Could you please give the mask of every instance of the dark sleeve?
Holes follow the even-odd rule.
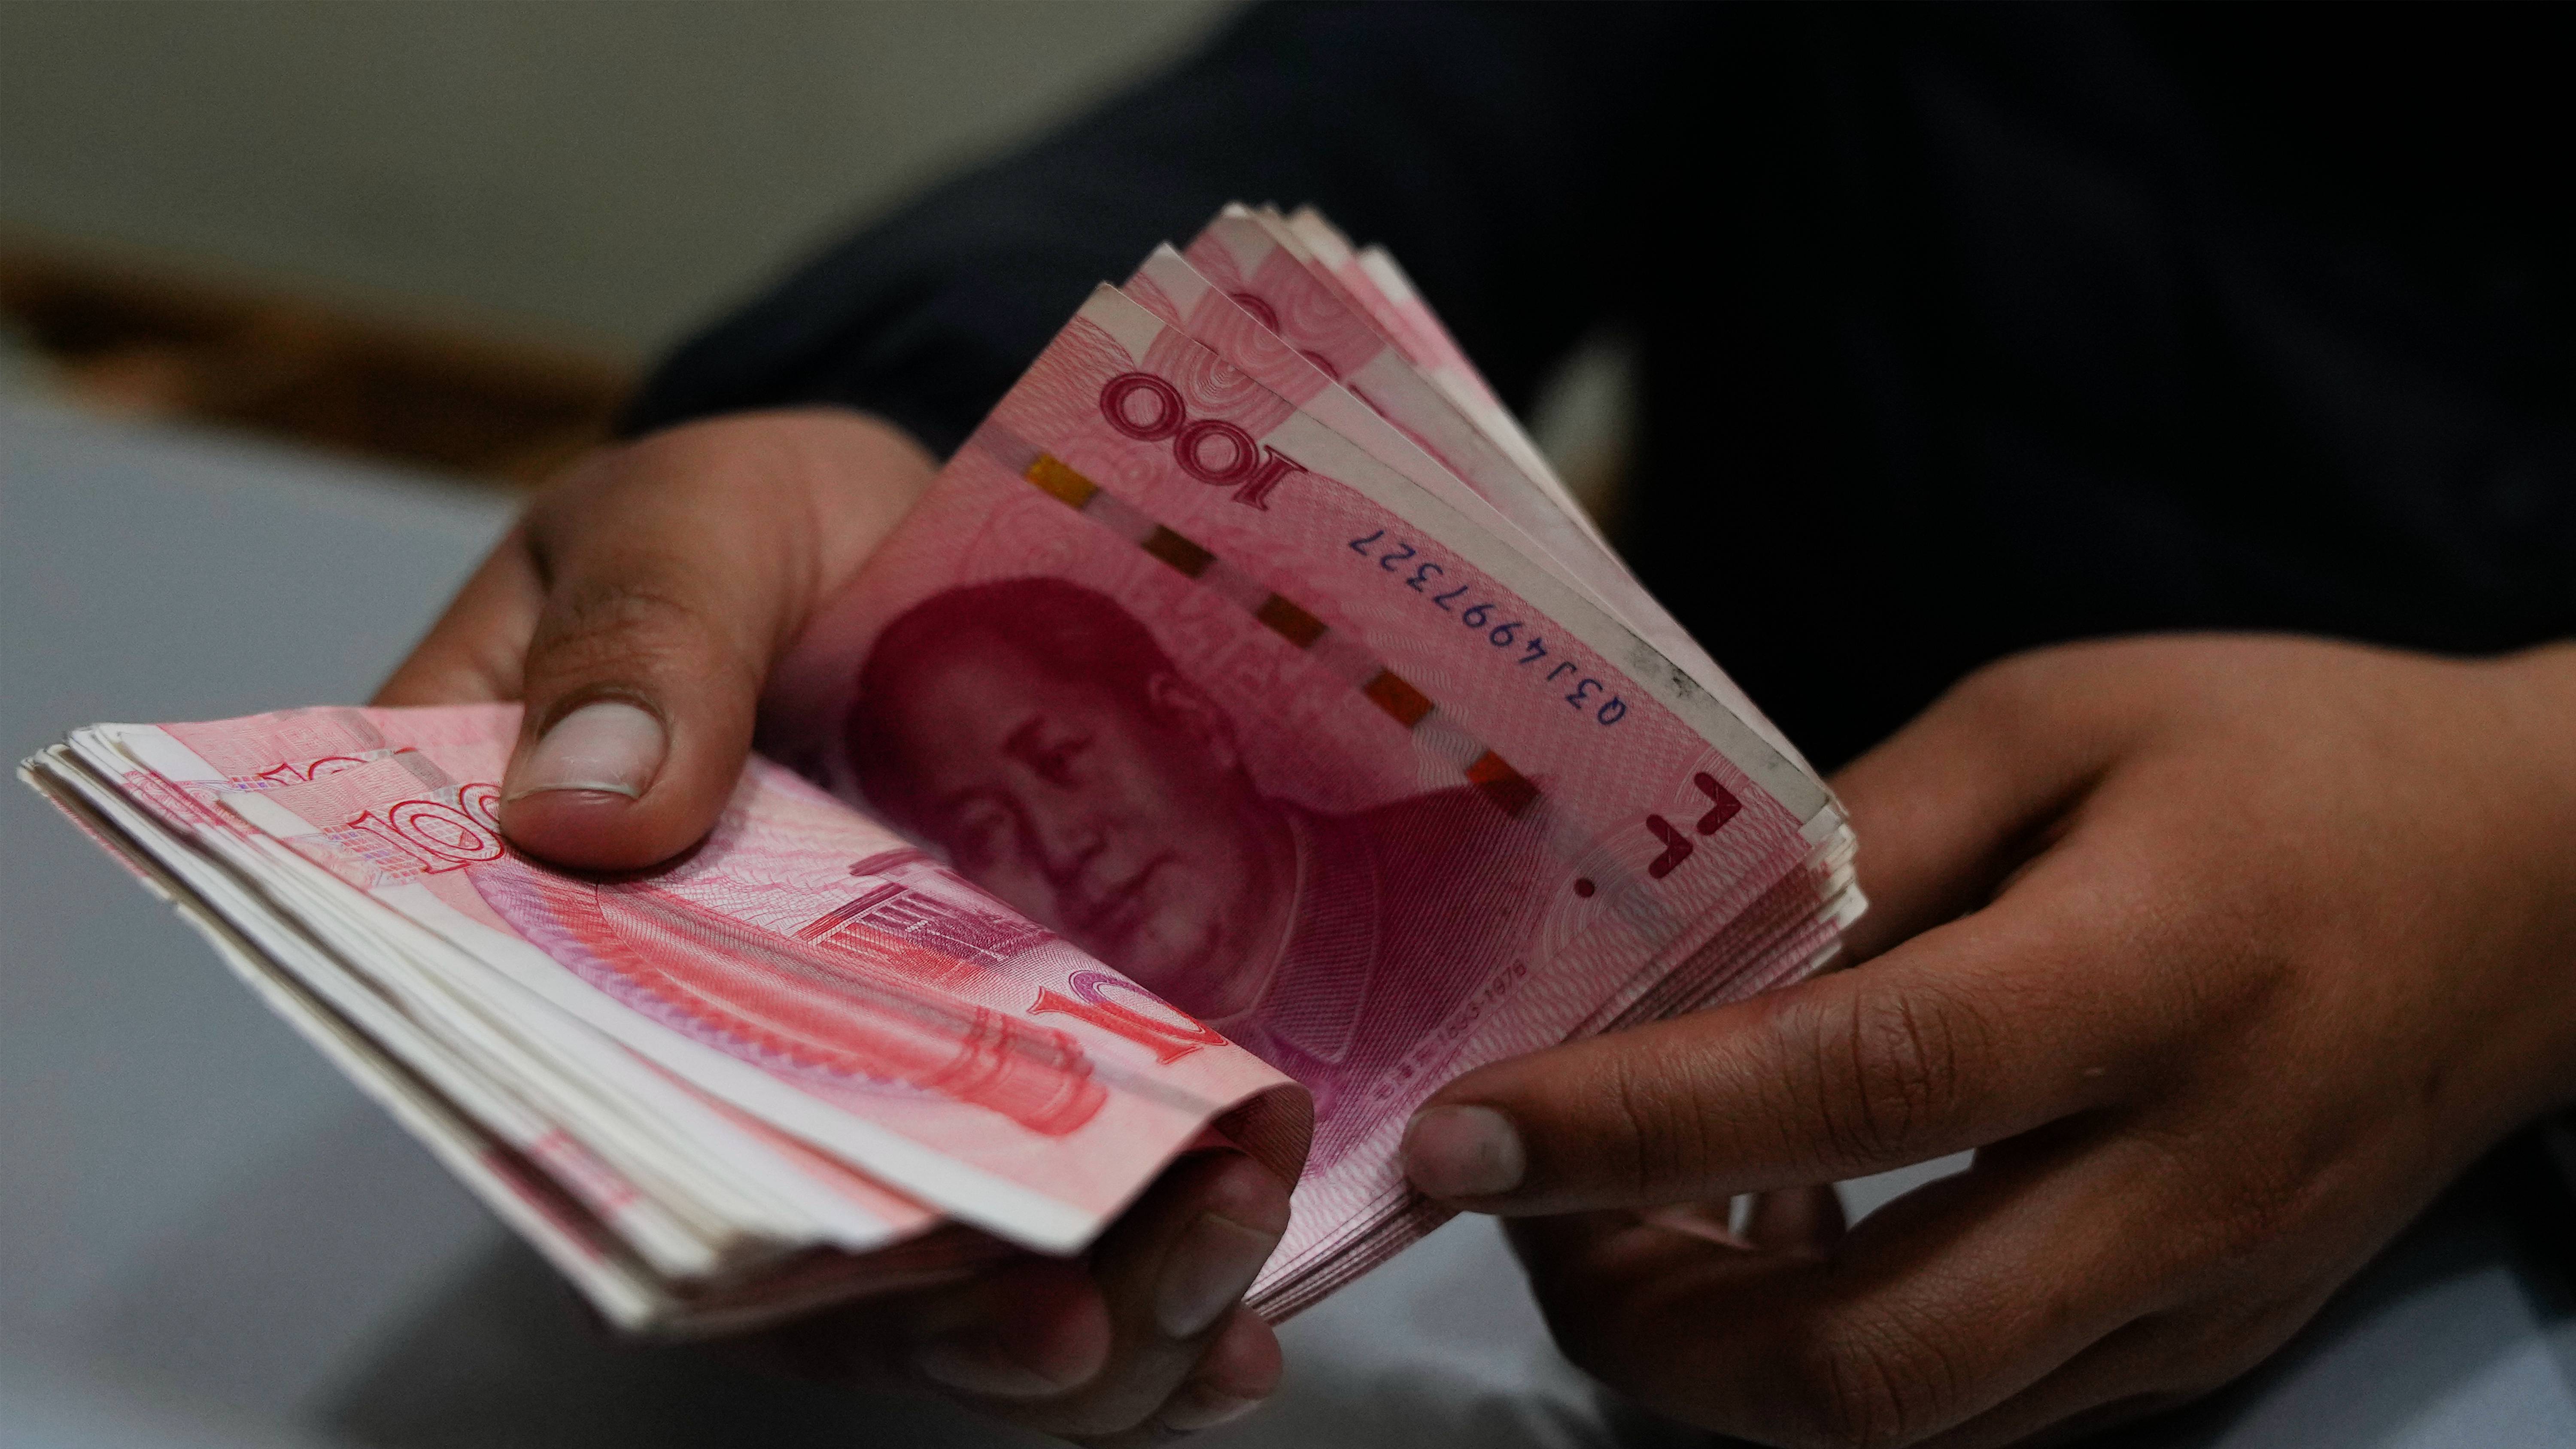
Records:
[[[1662,34],[1687,17],[1654,5],[1264,5],[1233,23],[1197,54],[1029,148],[946,183],[888,219],[834,245],[746,307],[682,346],[649,381],[623,420],[633,433],[716,412],[826,401],[880,412],[944,454],[962,440],[1100,280],[1122,281],[1158,240],[1183,244],[1228,199],[1316,204],[1358,239],[1389,245],[1508,401],[1522,403],[1541,370],[1610,304],[1603,283],[1626,222],[1640,121],[1674,51]]]

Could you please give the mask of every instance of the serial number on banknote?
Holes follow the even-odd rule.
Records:
[[[1445,567],[1420,556],[1419,546],[1401,539],[1390,539],[1386,529],[1350,540],[1348,547],[1458,621],[1462,627],[1482,637],[1488,647],[1518,655],[1514,662],[1526,668],[1552,658],[1545,639],[1495,601],[1462,603],[1474,590],[1472,584],[1443,589]],[[1623,699],[1597,679],[1583,674],[1575,663],[1559,659],[1541,677],[1544,684],[1567,687],[1562,697],[1567,706],[1589,715],[1602,727],[1616,726],[1629,710]]]

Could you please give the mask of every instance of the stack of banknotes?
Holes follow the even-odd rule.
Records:
[[[1441,1215],[1407,1189],[1397,1151],[1409,1115],[1438,1085],[1484,1062],[1761,991],[1825,966],[1858,911],[1848,827],[1824,783],[1618,560],[1389,255],[1354,248],[1319,215],[1237,207],[1086,301],[858,576],[821,610],[768,685],[756,756],[708,840],[663,868],[610,879],[553,870],[503,840],[496,814],[517,708],[306,708],[217,723],[85,727],[21,773],[180,911],[264,999],[380,1102],[623,1329],[708,1334],[963,1274],[1013,1251],[1077,1254],[1178,1154],[1229,1143],[1295,1181],[1292,1226],[1251,1296],[1274,1319],[1307,1306],[1427,1232]]]

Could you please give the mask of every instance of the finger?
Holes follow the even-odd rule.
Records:
[[[733,1358],[809,1381],[843,1387],[919,1387],[926,1378],[984,1400],[1008,1401],[1064,1394],[1097,1376],[1108,1361],[1112,1334],[1106,1305],[1085,1266],[1076,1261],[1030,1256],[990,1270],[968,1283],[850,1305],[760,1333],[724,1346]]]
[[[519,698],[522,660],[545,597],[522,531],[514,528],[482,563],[425,636],[379,690],[373,702],[387,707],[507,701]]]
[[[1831,1184],[1806,1188],[1777,1190],[1756,1195],[1742,1235],[1757,1248],[1775,1252],[1821,1253],[1831,1248],[1846,1232],[1846,1221],[1839,1195]]]
[[[1195,1433],[1246,1415],[1277,1390],[1284,1367],[1283,1353],[1271,1325],[1247,1306],[1233,1309],[1189,1378],[1157,1414],[1155,1425],[1174,1433]]]
[[[1424,1193],[1469,1210],[1513,1214],[1647,1207],[1860,1177],[1989,1143],[2119,1098],[2153,1075],[2182,1021],[2155,996],[2171,987],[2146,981],[2107,991],[2100,963],[2120,959],[2122,918],[2086,880],[2084,861],[2052,862],[1993,908],[1916,937],[1863,970],[1835,973],[1745,1001],[1484,1066],[1441,1088],[1416,1116],[1403,1143],[1407,1172]]]
[[[2007,661],[1963,681],[1907,726],[1837,774],[1833,781],[1859,843],[1855,870],[1871,909],[1845,933],[1851,958],[1863,962],[1982,903],[2114,758],[2131,724],[2106,713],[2097,717],[2081,708],[2088,691],[2069,688],[2060,676],[2087,663],[2080,656]]]
[[[649,866],[690,846],[708,829],[736,783],[751,741],[756,701],[767,673],[821,597],[854,569],[929,475],[921,451],[883,426],[851,418],[801,417],[687,427],[600,457],[527,522],[528,545],[547,592],[524,658],[522,735],[504,780],[500,825],[522,848],[562,864],[596,870]]]
[[[1203,1360],[1222,1336],[1229,1354],[1255,1359],[1277,1351],[1266,1324],[1233,1313],[1287,1228],[1288,1186],[1244,1154],[1224,1150],[1187,1158],[1168,1172],[1149,1198],[1123,1216],[1091,1254],[1091,1269],[1107,1306],[1112,1341],[1105,1368],[1078,1390],[1013,1414],[1017,1421],[1066,1436],[1096,1438],[1134,1431],[1152,1420],[1186,1381],[1215,1371],[1215,1388],[1235,1397],[1253,1396],[1260,1377],[1233,1360],[1203,1368]]]
[[[1750,1251],[1758,1246],[1733,1227],[1733,1200],[1701,1204],[1677,1204],[1645,1210],[1636,1215],[1640,1221],[1726,1247]]]
[[[1840,1201],[1832,1184],[1754,1194],[1745,1198],[1651,1208],[1636,1214],[1643,1222],[1731,1248],[1749,1251],[1820,1253],[1830,1247],[1846,1229]],[[1747,1206],[1741,1230],[1734,1225],[1738,1202]]]
[[[2157,1316],[2134,1322],[2093,1345],[2032,1386],[1926,1442],[1925,1449],[1997,1449],[2001,1446],[2068,1444],[2140,1418],[2170,1410],[2209,1394],[2269,1357],[2313,1312],[2315,1304],[2270,1305],[2223,1320],[2197,1310]]]
[[[1614,1214],[1514,1222],[1512,1236],[1560,1343],[1588,1371],[1661,1411],[1712,1429],[1772,1443],[1909,1443],[1960,1424],[2006,1401],[2138,1318],[2163,1309],[2163,1253],[2153,1246],[2153,1221],[2174,1205],[2172,1192],[2140,1157],[2094,1158],[2074,1144],[1931,1184],[1863,1221],[1828,1255],[1736,1252]]]
[[[2139,1388],[2149,1378],[2147,1360],[2173,1352],[2170,1341],[2142,1346],[2167,1334],[2159,1332],[2160,1324],[2134,1323],[2092,1347],[2046,1378],[1983,1413],[1926,1440],[1922,1449],[1997,1449],[2001,1446],[2032,1446],[2068,1443],[2181,1404],[2197,1393]]]
[[[1236,1306],[1211,1339],[1188,1377],[1145,1424],[1126,1432],[1090,1441],[1105,1449],[1164,1443],[1238,1419],[1256,1409],[1279,1385],[1283,1363],[1280,1347],[1270,1326],[1248,1307]]]

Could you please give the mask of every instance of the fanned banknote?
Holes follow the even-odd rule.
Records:
[[[1252,1291],[1256,1309],[1285,1317],[1397,1251],[1439,1220],[1403,1183],[1396,1150],[1407,1117],[1440,1083],[1487,1061],[1758,991],[1822,967],[1859,909],[1843,815],[1823,783],[1612,553],[1389,256],[1353,246],[1319,215],[1230,207],[1185,249],[1159,248],[1124,286],[1096,290],[853,581],[819,610],[769,682],[755,757],[707,842],[659,869],[606,879],[555,871],[510,847],[494,812],[517,709],[301,709],[228,722],[82,728],[20,772],[196,925],[238,973],[626,1329],[714,1333],[974,1271],[1009,1251],[1078,1252],[1180,1152],[1231,1143],[1295,1182],[1290,1232]]]

